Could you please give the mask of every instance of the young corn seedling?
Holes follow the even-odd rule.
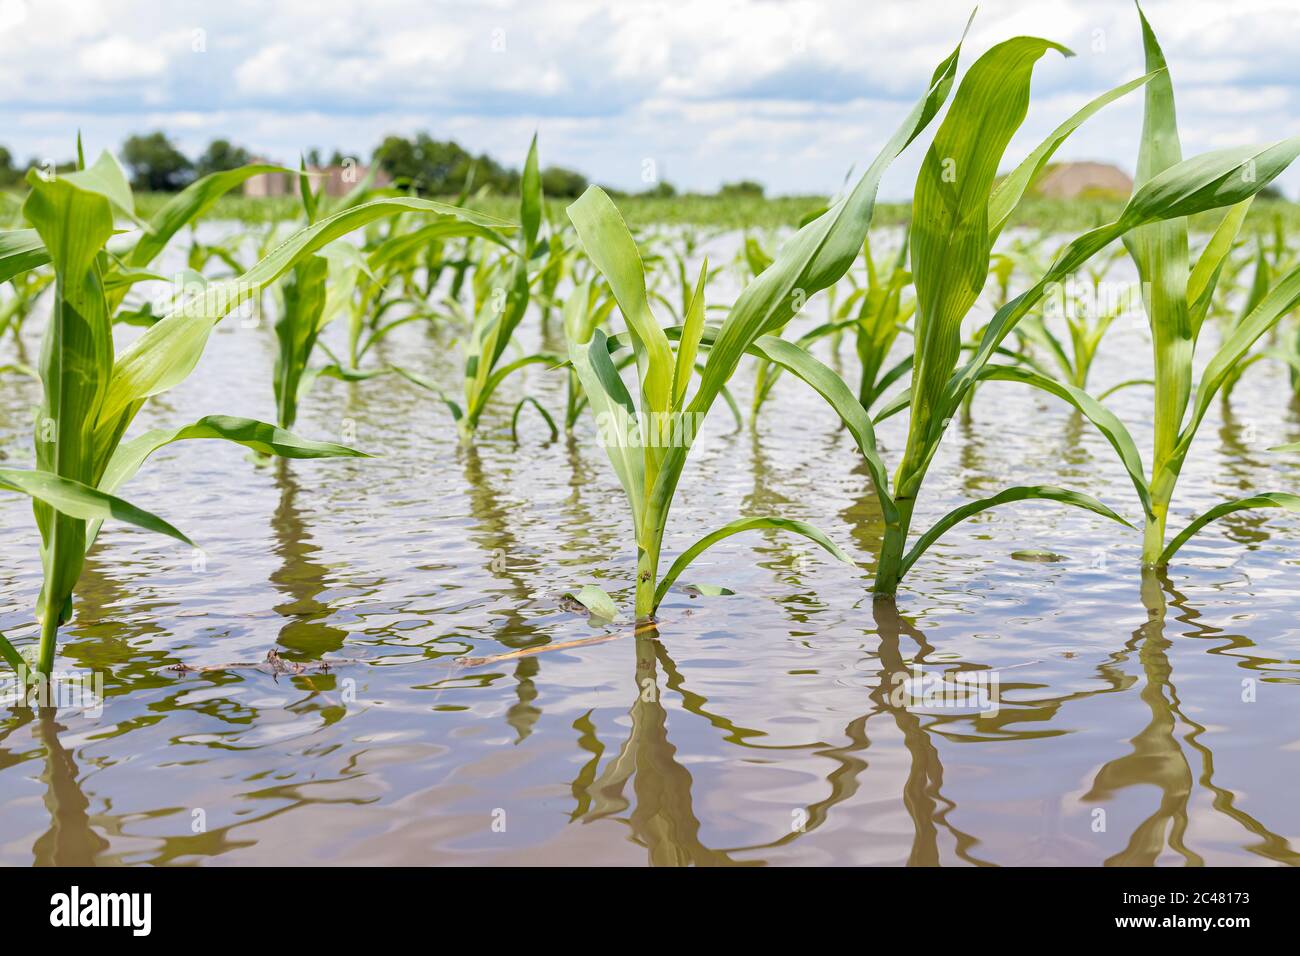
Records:
[[[1160,71],[1148,87],[1134,196],[1128,208],[1142,205],[1147,197],[1171,197],[1175,215],[1162,214],[1158,223],[1136,224],[1123,240],[1137,267],[1153,343],[1155,396],[1153,412],[1154,442],[1150,479],[1145,476],[1138,450],[1122,424],[1076,389],[1069,396],[1106,434],[1119,454],[1141,501],[1144,513],[1143,566],[1165,567],[1184,543],[1211,521],[1241,509],[1278,507],[1300,512],[1300,497],[1287,493],[1263,493],[1223,503],[1198,516],[1166,544],[1166,530],[1173,494],[1195,435],[1214,397],[1240,368],[1254,343],[1300,303],[1300,266],[1285,274],[1228,330],[1193,388],[1195,350],[1223,265],[1243,224],[1250,201],[1300,154],[1300,136],[1265,148],[1247,147],[1181,160],[1173,88],[1159,44],[1147,20],[1139,10],[1148,69]],[[1187,212],[1230,206],[1194,265],[1189,268]],[[1203,183],[1187,200],[1180,197],[1186,179]]]
[[[1056,44],[1038,38],[1018,37],[991,48],[967,72],[922,164],[915,191],[911,233],[911,271],[916,293],[915,341],[911,388],[883,408],[880,419],[907,408],[911,414],[907,447],[895,476],[893,493],[875,442],[871,420],[857,396],[831,371],[794,343],[760,340],[757,345],[829,400],[853,433],[866,458],[886,528],[876,569],[875,594],[892,599],[900,579],[932,542],[964,518],[996,505],[1031,498],[1049,499],[1080,506],[1122,521],[1111,510],[1088,496],[1048,486],[1019,486],[950,512],[907,549],[913,509],[926,471],[974,376],[956,370],[962,352],[961,323],[979,296],[989,274],[992,245],[1024,194],[1063,140],[1098,109],[1150,79],[1145,76],[1098,97],[1055,130],[1014,172],[994,185],[1002,154],[1026,114],[1032,68],[1049,49],[1069,53]],[[968,368],[981,368],[1015,323],[1005,320],[1013,312],[1017,320],[1035,304],[1050,276],[998,312]],[[1076,265],[1097,250],[1089,247],[1071,261]]]
[[[461,216],[462,212],[442,204],[410,199],[379,200],[343,211],[301,231],[237,279],[208,284],[150,327],[124,351],[116,354],[113,339],[112,277],[118,268],[107,250],[118,215],[133,219],[132,198],[122,169],[107,152],[93,166],[49,181],[31,172],[24,209],[41,255],[28,257],[29,267],[48,261],[56,280],[39,370],[45,394],[35,427],[36,471],[3,475],[4,487],[34,496],[34,512],[41,534],[44,584],[36,605],[40,636],[35,672],[48,676],[53,668],[59,628],[71,618],[73,596],[85,557],[105,517],[117,517],[185,541],[184,536],[160,519],[131,507],[113,495],[156,450],[182,440],[221,439],[245,446],[259,453],[299,458],[359,456],[360,452],[333,443],[308,441],[272,425],[248,419],[212,415],[178,428],[156,429],[124,441],[126,431],[148,400],[182,382],[196,366],[210,333],[222,317],[337,238],[380,217],[411,208],[436,215]],[[0,652],[13,667],[24,663],[13,643],[0,637]]]
[[[328,353],[319,337],[335,319],[348,314],[354,319],[350,334],[353,355],[358,358],[397,325],[406,322],[406,316],[372,333],[359,353],[355,350],[358,283],[368,280],[373,288],[392,277],[377,278],[374,270],[389,265],[395,243],[390,239],[368,254],[347,239],[339,239],[297,263],[280,284],[280,309],[275,326],[278,348],[273,381],[279,426],[290,429],[296,421],[299,405],[319,377],[332,377],[356,382],[387,372],[387,368],[364,371],[342,366],[337,360],[314,368],[311,363],[318,346]],[[490,236],[494,242],[508,246],[508,240],[486,220],[456,206],[457,216],[443,216],[419,229],[400,236],[408,250],[417,250],[423,244],[460,237]],[[304,175],[300,179],[307,224],[311,225],[319,219],[321,197],[313,195]],[[426,314],[417,309],[410,316],[418,319]],[[419,214],[412,212],[401,214],[412,219]]]
[[[528,308],[531,292],[530,263],[542,250],[537,241],[543,212],[543,198],[535,135],[529,149],[520,185],[520,233],[517,246],[505,256],[481,262],[475,274],[475,305],[469,328],[464,369],[464,406],[446,396],[436,383],[403,367],[395,369],[407,379],[439,396],[450,411],[463,441],[471,440],[494,393],[510,375],[533,364],[559,365],[564,359],[554,353],[538,352],[500,364]],[[529,403],[542,415],[554,439],[559,433],[551,414],[531,395],[517,403],[511,420],[516,424],[522,408]],[[500,241],[509,250],[510,244]]]
[[[1086,232],[1062,248],[1047,271],[1031,287],[998,309],[968,361],[959,367],[961,322],[986,283],[994,240],[1056,148],[1081,123],[1107,103],[1163,75],[1159,69],[1100,96],[1061,125],[1011,173],[994,186],[998,161],[1025,113],[1032,65],[1049,49],[1063,49],[1039,38],[1020,37],[995,46],[970,68],[923,164],[915,192],[912,237],[912,270],[917,293],[916,352],[911,387],[880,410],[877,421],[906,409],[910,411],[908,442],[891,487],[865,411],[835,374],[794,344],[760,340],[754,345],[809,383],[833,404],[863,447],[885,524],[885,535],[875,573],[875,596],[893,600],[900,580],[929,546],[963,519],[1002,504],[1029,499],[1046,499],[1077,506],[1126,524],[1121,517],[1089,495],[1048,486],[1017,486],[952,510],[908,546],[912,516],[923,481],[949,425],[972,386],[983,378],[1035,384],[1071,402],[1099,426],[1129,465],[1137,456],[1123,425],[1086,393],[1022,366],[989,364],[1022,318],[1039,305],[1048,289],[1063,281],[1104,248],[1137,227],[1239,203],[1256,193],[1289,162],[1300,142],[1209,153],[1171,167],[1143,184],[1115,220]],[[1146,507],[1146,486],[1138,486]]]
[[[635,243],[611,199],[594,186],[568,209],[585,251],[611,287],[628,331],[610,340],[597,328],[588,342],[569,342],[570,358],[588,398],[604,446],[629,502],[636,542],[635,613],[640,620],[652,617],[674,582],[692,561],[712,545],[742,531],[769,528],[789,531],[806,536],[843,561],[848,557],[821,532],[806,523],[775,517],[742,517],[706,535],[679,554],[665,573],[659,567],[668,514],[694,435],[743,357],[763,335],[783,329],[808,298],[840,280],[856,258],[866,237],[880,179],[886,167],[928,124],[948,96],[961,45],[935,69],[929,89],[853,189],[828,210],[790,237],[771,264],[743,289],[719,330],[708,330],[711,345],[693,397],[687,399],[698,352],[705,334],[704,271],[697,281],[685,322],[677,333],[676,350],[651,309],[642,261]],[[631,346],[639,385],[635,401],[621,379],[609,352]]]
[[[367,267],[359,279],[359,291],[350,310],[347,377],[359,377],[365,356],[398,328],[414,322],[435,320],[439,313],[429,302],[444,273],[453,275],[448,295],[451,302],[458,303],[465,279],[473,263],[470,252],[477,238],[509,249],[509,243],[500,234],[481,227],[474,229],[448,221],[423,223],[418,216],[402,214],[371,225],[364,247]],[[473,168],[454,205],[463,208],[469,198],[473,175]]]

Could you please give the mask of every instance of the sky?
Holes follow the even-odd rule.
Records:
[[[190,156],[220,136],[274,160],[293,162],[310,147],[366,158],[385,135],[425,131],[519,167],[535,129],[543,162],[578,169],[595,181],[630,190],[664,178],[681,189],[712,190],[723,182],[755,178],[776,194],[832,193],[852,170],[863,170],[924,89],[934,67],[954,46],[974,5],[966,0],[658,0],[587,0],[418,2],[414,0],[221,0],[0,0],[0,140],[18,159],[64,160],[73,154],[79,128],[89,152],[118,148],[127,134],[162,129]],[[1149,0],[1143,7],[1163,45],[1174,81],[1184,153],[1300,135],[1300,0]],[[1050,51],[1037,66],[1029,115],[1007,154],[1008,169],[1060,122],[1094,96],[1143,73],[1138,18],[1129,0],[982,0],[963,51],[964,67],[996,42],[1021,33],[1046,37],[1074,50],[1070,59]],[[1109,106],[1080,129],[1057,155],[1063,159],[1110,161],[1132,173],[1141,123],[1140,92]],[[882,199],[907,198],[924,148],[919,144],[893,166],[881,186]],[[1289,198],[1300,196],[1300,168],[1277,181]]]

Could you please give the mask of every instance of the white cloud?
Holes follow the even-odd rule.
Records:
[[[84,47],[79,52],[77,62],[81,72],[86,78],[102,82],[114,82],[159,76],[164,71],[167,61],[162,52],[153,46],[135,41],[125,36],[114,35]]]
[[[863,7],[858,0],[720,0],[706,4],[674,0],[430,3],[413,0],[286,0],[271,6],[249,0],[222,2],[0,0],[0,77],[11,94],[0,107],[1,139],[18,155],[67,153],[78,127],[98,146],[118,144],[129,133],[162,127],[190,150],[222,135],[268,155],[289,159],[311,146],[366,154],[386,133],[426,130],[518,164],[532,130],[539,129],[544,160],[581,169],[598,180],[636,187],[643,158],[651,157],[680,186],[710,188],[725,179],[756,178],[783,192],[835,190],[850,164],[862,169],[923,87],[935,63],[951,49],[970,15],[970,0],[930,0]],[[1248,140],[1300,134],[1300,76],[1293,63],[1300,40],[1300,12],[1290,0],[1247,0],[1231,5],[1193,0],[1151,0],[1144,6],[1163,43],[1175,81],[1185,153]],[[1087,99],[1143,71],[1137,18],[1129,0],[983,0],[967,42],[966,66],[993,43],[1019,33],[1042,35],[1071,46],[1077,57],[1047,56],[1036,67],[1034,105],[1010,152],[1014,159]],[[1140,93],[1108,107],[1065,144],[1061,157],[1106,159],[1131,169],[1140,125]],[[887,177],[883,195],[906,195],[919,156],[908,155]],[[1289,171],[1283,181],[1293,193],[1300,185],[1300,171]]]

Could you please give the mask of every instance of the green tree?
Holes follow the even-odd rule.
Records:
[[[581,195],[587,187],[588,182],[585,176],[573,170],[558,166],[550,166],[542,171],[541,178],[543,191],[546,196],[565,198],[575,198]]]
[[[519,172],[505,167],[485,154],[476,157],[455,142],[434,140],[426,133],[418,133],[414,140],[394,135],[387,136],[374,153],[374,160],[397,182],[410,184],[423,193],[438,195],[454,195],[462,189],[473,171],[472,183],[476,187],[486,185],[498,193],[517,194],[520,182]]]
[[[760,183],[749,180],[743,180],[733,183],[723,184],[719,190],[719,196],[732,197],[748,196],[759,197],[764,196],[764,187]]]
[[[674,198],[677,194],[677,190],[671,183],[665,180],[660,180],[652,187],[646,190],[643,195],[653,198]]]
[[[22,177],[22,172],[14,167],[12,155],[8,148],[0,145],[0,188],[8,188],[14,186]]]
[[[175,191],[184,187],[193,177],[193,165],[160,131],[146,135],[132,135],[124,143],[122,149],[122,159],[132,178],[132,188],[139,190],[161,192]]]
[[[234,145],[226,139],[214,139],[194,163],[197,175],[201,177],[213,173],[238,168],[249,164],[251,157],[246,149]]]

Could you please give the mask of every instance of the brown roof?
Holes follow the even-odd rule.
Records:
[[[1093,162],[1069,162],[1051,165],[1036,185],[1036,191],[1041,195],[1053,198],[1074,198],[1083,193],[1103,193],[1125,198],[1131,194],[1133,187],[1133,179],[1115,165]]]

